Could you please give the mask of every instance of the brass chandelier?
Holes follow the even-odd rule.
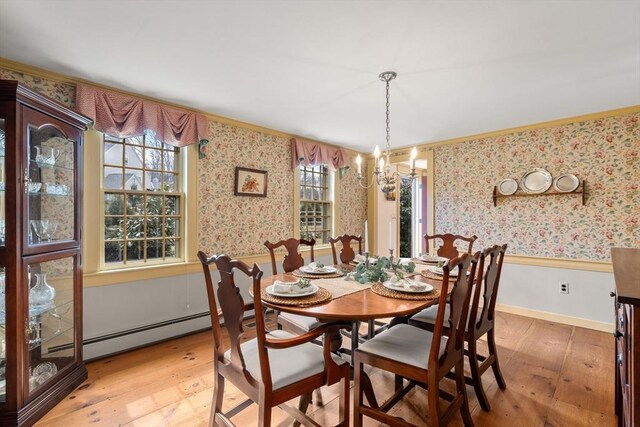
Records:
[[[364,188],[368,188],[372,186],[374,182],[377,183],[381,190],[385,195],[396,190],[399,185],[411,185],[416,175],[415,166],[415,160],[417,155],[417,151],[415,147],[411,150],[410,171],[409,175],[401,175],[398,171],[391,172],[390,155],[391,155],[390,142],[390,96],[389,91],[390,85],[390,81],[397,77],[397,73],[392,71],[386,71],[379,75],[380,80],[386,83],[386,139],[385,152],[381,154],[378,146],[376,145],[374,150],[375,166],[372,177],[371,182],[367,185],[361,169],[362,159],[359,154],[356,159],[357,167],[357,176],[359,185]]]

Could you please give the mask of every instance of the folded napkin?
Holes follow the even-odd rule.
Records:
[[[276,280],[273,285],[273,291],[280,293],[302,293],[306,292],[309,288],[301,288],[297,282],[284,282]]]
[[[363,255],[357,254],[354,260],[357,262],[364,262],[366,261],[366,257]],[[371,257],[369,257],[369,263],[372,264],[376,264],[377,262],[377,258]]]
[[[398,288],[402,288],[408,290],[420,292],[418,291],[427,291],[428,285],[424,283],[417,281],[405,278],[399,279],[394,275],[389,281],[392,286]]]
[[[324,265],[320,263],[314,262],[312,262],[307,265],[308,269],[314,272],[325,272],[327,271]]]

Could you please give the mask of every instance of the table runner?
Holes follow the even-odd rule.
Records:
[[[314,279],[313,284],[324,287],[332,293],[332,299],[336,299],[343,296],[363,290],[368,289],[374,284],[372,283],[361,284],[354,280],[345,280],[345,278],[333,278],[329,279]]]

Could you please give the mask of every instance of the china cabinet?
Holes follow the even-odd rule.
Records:
[[[12,81],[0,80],[0,426],[31,425],[85,379],[87,374],[82,358],[82,274],[81,270],[82,178],[82,137],[90,120],[55,102]]]
[[[615,327],[614,331],[615,341],[615,412],[618,418],[618,426],[630,427],[640,425],[640,341],[637,337],[640,332],[640,283],[638,279],[640,275],[640,248],[612,248],[612,260],[616,291],[610,294],[614,299]]]

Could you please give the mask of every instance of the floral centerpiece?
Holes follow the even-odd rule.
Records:
[[[399,281],[404,278],[406,273],[413,273],[415,269],[415,262],[410,262],[406,264],[401,264],[400,260],[394,263],[387,257],[378,257],[377,263],[367,265],[363,262],[357,264],[355,272],[350,273],[347,277],[347,279],[352,279],[362,284],[370,282],[382,282],[387,280],[390,274],[395,275]]]

